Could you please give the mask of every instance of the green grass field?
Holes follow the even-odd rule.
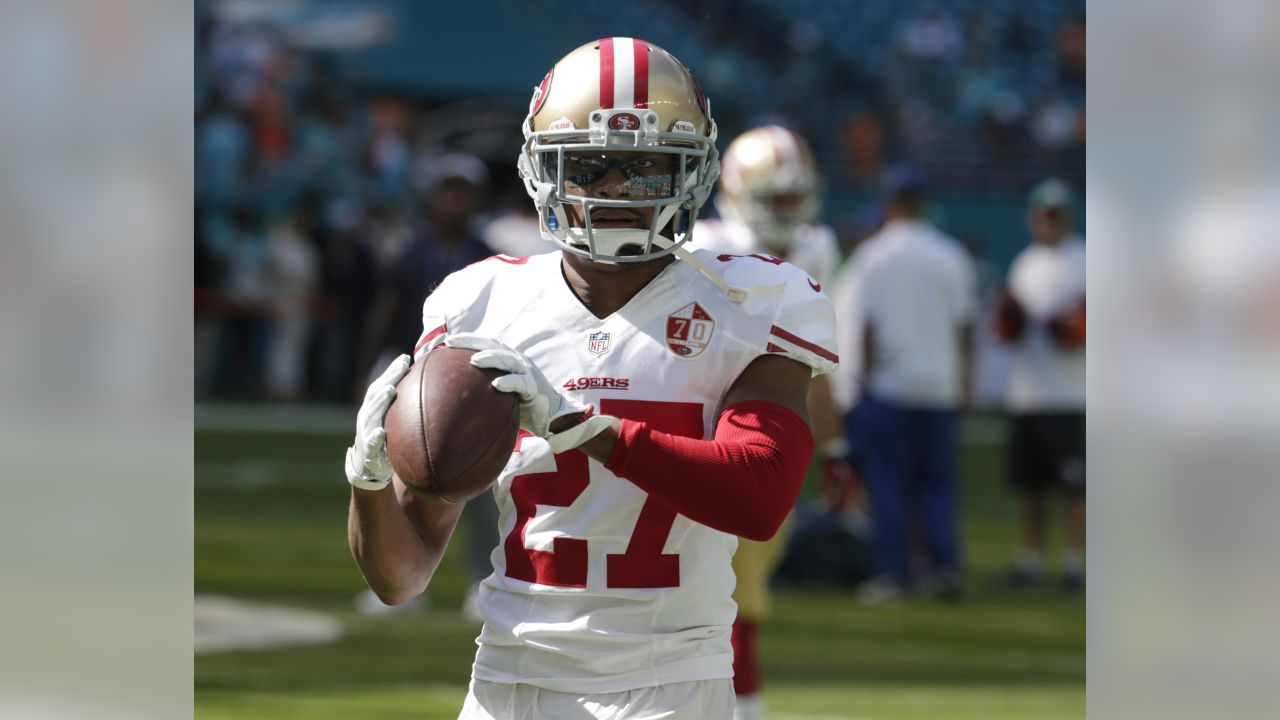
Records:
[[[195,591],[322,610],[342,617],[347,633],[337,642],[312,647],[199,655],[195,664],[196,717],[203,720],[300,718],[331,720],[362,718],[454,718],[462,704],[478,627],[457,614],[468,581],[455,548],[432,583],[430,614],[371,617],[356,615],[351,601],[364,585],[346,547],[345,522],[348,491],[339,468],[347,435],[246,432],[225,429],[196,432]],[[962,604],[951,606],[927,599],[879,609],[858,606],[849,592],[780,592],[761,639],[770,714],[774,720],[831,720],[1073,718],[1084,717],[1085,618],[1083,597],[1065,597],[1051,588],[1016,593],[992,589],[993,578],[1006,566],[1015,544],[1014,504],[999,481],[999,453],[988,424],[969,424],[963,456],[965,545],[970,572],[970,593]]]

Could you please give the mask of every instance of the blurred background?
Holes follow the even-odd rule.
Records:
[[[478,629],[465,608],[476,552],[483,558],[497,533],[459,532],[426,600],[396,612],[370,604],[345,544],[346,495],[338,465],[350,437],[355,406],[380,358],[409,348],[420,333],[420,301],[446,273],[488,255],[547,252],[514,169],[530,92],[557,59],[586,41],[615,34],[642,37],[674,53],[701,81],[720,129],[720,151],[740,132],[768,122],[790,127],[810,141],[825,185],[821,220],[833,228],[843,260],[885,222],[882,178],[888,169],[910,161],[929,180],[928,220],[963,245],[976,271],[979,308],[975,334],[974,397],[960,423],[958,523],[967,579],[962,597],[944,599],[925,593],[872,603],[854,587],[873,576],[866,498],[857,493],[832,509],[816,465],[798,509],[796,545],[828,568],[786,566],[760,644],[771,718],[1076,718],[1084,716],[1085,618],[1082,587],[1009,582],[1022,542],[1021,512],[1005,476],[1007,349],[997,335],[1002,295],[1013,259],[1031,243],[1027,197],[1046,178],[1059,178],[1069,191],[1064,207],[1084,234],[1085,20],[1083,3],[1070,0],[870,0],[699,0],[613,4],[583,1],[513,0],[467,3],[212,0],[195,3],[195,219],[194,256],[196,715],[203,718],[455,717],[464,695]],[[1046,557],[1060,550],[1061,516],[1055,503]]]
[[[533,209],[513,171],[529,95],[548,67],[569,50],[595,37],[628,31],[669,50],[694,71],[711,101],[723,146],[747,128],[775,121],[810,140],[827,186],[823,219],[835,229],[845,254],[882,219],[876,196],[881,172],[892,163],[911,159],[924,169],[933,190],[932,220],[970,249],[988,286],[997,281],[1027,240],[1024,218],[1026,195],[1036,182],[1054,175],[1082,188],[1084,167],[1085,29],[1082,4],[1065,0],[864,2],[713,0],[622,4],[502,0],[492,3],[226,1],[196,3],[196,392],[199,399],[348,401],[359,391],[382,343],[395,333],[378,297],[387,285],[423,279],[396,277],[407,255],[421,258],[424,218],[433,206],[447,206],[481,253],[545,251],[525,222]],[[460,168],[456,161],[463,153],[484,166]]]

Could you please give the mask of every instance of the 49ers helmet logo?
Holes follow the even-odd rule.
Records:
[[[690,74],[690,77],[693,83],[697,103],[706,117],[710,118],[709,107],[704,93],[697,79]]]
[[[530,102],[529,111],[529,115],[536,115],[541,108],[546,99],[554,71],[553,67],[544,77],[540,85],[536,87]]]
[[[715,328],[715,321],[697,302],[693,302],[668,316],[666,327],[666,341],[670,350],[679,357],[689,359],[697,357],[705,351],[709,344]]]
[[[613,129],[618,130],[634,130],[639,129],[640,125],[639,119],[636,115],[629,113],[620,113],[611,117],[608,122],[609,126]]]

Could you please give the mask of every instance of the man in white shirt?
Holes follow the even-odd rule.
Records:
[[[886,225],[854,253],[850,316],[861,330],[863,356],[858,379],[862,394],[852,427],[863,434],[863,475],[870,498],[879,576],[860,592],[868,603],[892,599],[917,585],[910,562],[913,525],[918,521],[933,574],[943,598],[954,599],[960,594],[960,552],[956,526],[955,438],[957,409],[967,402],[972,323],[976,312],[975,272],[960,243],[937,230],[924,219],[926,205],[924,176],[913,166],[897,166],[886,173]]]
[[[1066,546],[1062,559],[1062,584],[1069,592],[1083,588],[1085,503],[1085,241],[1072,233],[1071,190],[1061,180],[1049,179],[1037,186],[1029,196],[1028,226],[1033,242],[1015,258],[997,318],[997,335],[1011,347],[1011,364],[1005,404],[1011,416],[1007,463],[1010,482],[1020,492],[1024,530],[1024,545],[1007,582],[1016,586],[1036,584],[1041,580],[1048,491],[1057,486],[1066,494]]]

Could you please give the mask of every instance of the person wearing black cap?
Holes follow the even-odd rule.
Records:
[[[997,335],[1011,347],[1011,363],[1005,403],[1010,415],[1007,469],[1009,480],[1020,495],[1025,543],[1005,582],[1015,587],[1040,583],[1047,516],[1046,500],[1049,490],[1059,487],[1066,496],[1066,542],[1061,562],[1063,588],[1074,592],[1084,585],[1085,500],[1085,244],[1072,230],[1072,191],[1062,180],[1050,179],[1039,184],[1029,196],[1027,219],[1033,242],[1015,258],[997,316]]]
[[[366,329],[364,368],[384,368],[398,355],[413,347],[421,332],[422,302],[449,274],[494,255],[477,232],[475,216],[483,209],[489,186],[489,173],[484,161],[466,153],[448,153],[422,159],[415,172],[414,185],[425,207],[411,240],[387,269]],[[497,506],[488,498],[466,504],[466,524],[471,537],[466,563],[472,581],[462,609],[467,619],[475,619],[480,581],[491,572],[489,557],[493,528],[497,522]],[[367,588],[356,597],[357,608],[363,613],[378,613],[390,610]],[[404,609],[409,612],[426,604],[425,597]]]
[[[891,600],[920,586],[918,574],[911,564],[911,536],[923,536],[931,578],[944,599],[957,599],[961,593],[960,550],[956,524],[957,489],[955,451],[957,410],[968,400],[972,324],[977,308],[975,273],[968,255],[957,241],[937,230],[926,219],[926,182],[922,171],[911,164],[892,167],[884,177],[886,224],[854,252],[850,316],[861,329],[862,363],[859,374],[860,400],[852,427],[862,434],[862,471],[870,499],[878,576],[858,590],[861,599],[869,604]]]
[[[483,206],[489,182],[487,167],[479,158],[463,153],[449,153],[424,159],[416,171],[414,185],[423,202],[423,212],[410,242],[388,268],[366,332],[366,356],[363,369],[386,367],[394,357],[412,347],[421,332],[421,299],[430,293],[447,275],[493,254],[477,234],[474,219]]]

